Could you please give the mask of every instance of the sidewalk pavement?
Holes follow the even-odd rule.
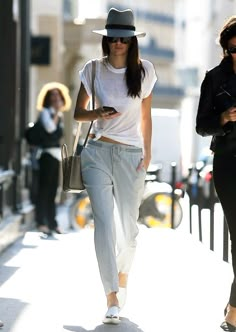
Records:
[[[105,325],[101,322],[106,310],[106,302],[99,274],[94,250],[93,237],[93,229],[85,229],[79,232],[71,231],[62,235],[56,235],[50,239],[41,239],[38,232],[29,231],[20,239],[0,255],[0,319],[4,321],[3,332],[60,332],[64,331],[83,332],[106,332],[110,331],[121,332],[190,332],[221,332],[219,326],[223,318],[223,310],[228,298],[232,277],[232,270],[230,264],[224,262],[190,235],[177,230],[165,229],[149,229],[144,226],[140,226],[137,251],[132,269],[129,278],[127,304],[121,312],[121,323],[117,326]],[[59,212],[60,222],[66,224],[67,210],[62,208]]]

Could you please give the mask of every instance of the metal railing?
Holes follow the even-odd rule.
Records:
[[[218,197],[217,197],[215,189],[211,170],[208,175],[210,176],[208,185],[209,191],[208,198],[204,197],[202,185],[200,175],[201,169],[198,169],[198,167],[195,167],[196,176],[196,180],[193,184],[187,181],[186,186],[186,190],[189,196],[189,232],[193,235],[193,220],[192,209],[194,205],[197,206],[198,214],[198,238],[200,242],[203,242],[203,238],[202,209],[209,209],[209,250],[215,251],[216,242],[215,235],[215,209],[216,203],[219,203]],[[222,238],[223,248],[222,259],[227,262],[229,261],[229,235],[227,223],[225,218],[223,215],[223,219]],[[191,174],[192,169],[189,169]],[[187,179],[189,180],[190,175]]]

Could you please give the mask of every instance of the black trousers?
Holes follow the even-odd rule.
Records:
[[[232,262],[234,275],[234,279],[232,283],[229,304],[236,308],[236,155],[228,154],[215,154],[213,162],[213,175],[215,187],[225,215],[229,229],[231,244]]]
[[[36,205],[36,218],[37,226],[46,225],[52,230],[58,226],[56,219],[56,205],[55,200],[57,192],[59,177],[59,166],[60,162],[49,154],[47,153],[43,153],[39,161],[40,166],[39,171],[38,194]]]

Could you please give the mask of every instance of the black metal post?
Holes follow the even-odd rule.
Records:
[[[213,252],[214,248],[214,205],[212,205],[210,209],[210,248]]]
[[[201,213],[202,209],[201,204],[198,204],[198,218],[199,234],[199,241],[203,242],[202,241],[202,218]]]
[[[192,177],[194,170],[192,164],[188,169],[188,175],[186,181],[186,190],[189,196],[189,230],[191,235],[192,233],[192,207],[194,204],[194,196],[196,195],[196,191],[194,190],[194,186],[196,186],[196,184],[192,183]]]
[[[189,224],[190,228],[190,234],[192,234],[192,204],[191,199],[190,197],[189,208],[189,218],[190,226]]]
[[[192,213],[193,197],[192,188],[193,186],[191,182],[190,181],[192,175],[193,169],[193,168],[191,165],[188,169],[187,185],[189,197],[189,214],[190,230],[190,234],[192,234]]]
[[[172,198],[171,203],[171,228],[174,229],[174,225],[175,211],[175,195],[176,179],[176,162],[172,162],[171,165],[172,170],[171,175],[172,173],[171,180],[172,189],[171,198]]]

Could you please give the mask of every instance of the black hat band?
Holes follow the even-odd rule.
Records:
[[[134,26],[129,25],[125,25],[111,24],[107,24],[105,27],[105,29],[110,29],[125,30],[129,30],[134,31],[136,30]]]

